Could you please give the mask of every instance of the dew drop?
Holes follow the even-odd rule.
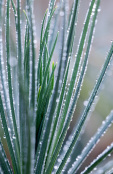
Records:
[[[16,139],[16,136],[14,134],[12,138],[15,139]]]
[[[84,106],[87,106],[88,102],[89,101],[84,101],[83,105],[84,103]]]
[[[11,57],[9,60],[9,64],[11,67],[15,67],[17,64],[17,59],[15,57]]]
[[[64,12],[62,11],[60,11],[60,16],[64,16]]]
[[[56,169],[57,171],[58,167],[57,165],[53,167],[55,168],[53,169]]]
[[[3,138],[6,139],[6,136],[4,134]]]

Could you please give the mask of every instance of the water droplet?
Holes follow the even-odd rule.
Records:
[[[84,101],[83,105],[84,103],[84,106],[87,106],[88,102],[89,101]]]
[[[64,16],[64,11],[60,11],[60,16]]]
[[[8,129],[9,133],[11,130],[9,127]]]
[[[57,171],[58,167],[57,165],[53,167],[55,168],[53,169],[56,169]]]
[[[15,57],[11,57],[9,60],[9,64],[11,67],[15,67],[17,64],[17,59]]]
[[[3,138],[6,139],[6,136],[4,134]]]
[[[15,139],[16,139],[15,135],[14,134],[12,138]]]

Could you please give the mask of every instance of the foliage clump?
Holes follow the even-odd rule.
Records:
[[[68,79],[70,64],[73,54],[74,44],[79,6],[79,0],[74,0],[70,11],[70,15],[67,14],[67,1],[63,1],[61,0],[57,8],[55,8],[55,0],[50,0],[48,9],[45,13],[42,23],[40,42],[39,56],[36,54],[35,43],[33,11],[33,1],[29,0],[26,0],[26,9],[23,11],[25,15],[26,21],[24,43],[22,37],[20,0],[16,0],[16,4],[11,0],[6,0],[5,13],[6,13],[5,24],[5,46],[3,40],[3,23],[4,19],[3,15],[4,5],[2,0],[0,2],[0,86],[0,112],[2,124],[10,155],[11,160],[10,164],[9,162],[0,138],[0,173],[9,174],[13,173],[16,174],[49,174],[54,173],[58,174],[63,173],[77,173],[81,165],[111,124],[113,121],[113,110],[108,116],[80,154],[75,159],[70,161],[71,154],[74,153],[73,148],[76,152],[76,145],[83,129],[85,123],[99,90],[107,69],[111,61],[113,52],[113,42],[111,46],[97,80],[91,93],[86,106],[74,130],[71,134],[71,138],[67,145],[64,140],[65,140],[76,106],[80,93],[88,63],[89,54],[91,47],[95,26],[100,4],[100,0],[91,0],[84,24],[83,30],[81,34],[73,68],[72,75],[68,86]],[[11,42],[10,11],[13,9],[15,19],[16,41],[16,58],[14,64],[11,54],[11,50],[10,46]],[[89,173],[107,156],[113,151],[113,143],[106,149],[81,173]],[[58,64],[54,63],[52,60],[56,46],[58,51]],[[60,30],[58,33],[60,14],[62,14],[62,20],[60,24]],[[68,163],[71,163],[71,168],[67,168]],[[56,45],[58,41],[60,48],[60,51]],[[5,59],[3,53],[5,49]]]

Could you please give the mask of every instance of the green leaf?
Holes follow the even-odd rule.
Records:
[[[26,29],[25,39],[24,54],[24,80],[26,80],[28,85],[28,90],[29,88],[29,83],[30,79],[29,81],[30,70],[30,65],[29,64],[30,60],[29,62],[30,58],[30,46],[29,33],[29,29],[27,24]]]
[[[94,3],[94,1],[92,1],[90,5],[90,6],[87,16],[83,31],[82,36],[80,41],[80,45],[78,49],[78,52],[76,60],[74,67],[74,69],[71,80],[67,96],[66,95],[66,100],[65,105],[63,109],[62,116],[60,121],[58,125],[58,131],[56,133],[56,138],[57,142],[58,142],[55,150],[52,157],[51,161],[47,170],[47,173],[50,173],[52,170],[54,164],[57,158],[59,152],[61,148],[62,144],[64,140],[64,138],[68,129],[70,121],[67,121],[67,123],[65,131],[62,131],[63,126],[65,122],[66,115],[68,110],[69,105],[73,90],[73,89],[75,82],[76,76],[78,71],[80,60],[81,55],[83,50],[83,46],[85,41],[85,39],[87,32],[88,27],[91,15]],[[60,134],[61,132],[62,132],[61,137]],[[60,138],[59,140],[58,138],[60,136]]]
[[[69,126],[72,119],[73,113],[75,109],[78,97],[79,97],[80,90],[83,82],[83,80],[85,73],[87,65],[89,53],[91,46],[92,39],[95,25],[96,18],[97,16],[98,8],[96,8],[95,14],[94,14],[92,23],[89,36],[88,43],[85,56],[84,60],[80,74],[80,75],[77,86],[76,87],[75,92],[72,103],[71,104],[68,114],[68,117],[65,123],[65,125],[62,132],[61,136],[63,139],[59,138],[59,144],[58,142],[59,146],[61,142],[63,142],[64,138],[62,137],[65,137],[67,131]],[[99,4],[96,5],[99,7]],[[58,139],[58,138],[59,137],[55,138]]]
[[[13,134],[14,136],[17,132],[14,133],[13,129],[13,125],[14,121],[16,123],[14,116],[13,119],[13,123],[11,119],[12,117],[10,110],[9,101],[8,102],[9,96],[6,95],[8,94],[5,75],[4,65],[3,63],[2,46],[2,34],[1,29],[0,32],[0,63],[0,70],[1,80],[2,88],[3,96],[5,103],[6,108],[6,112],[8,123],[8,125],[6,121],[6,120],[3,106],[1,96],[1,92],[0,95],[0,106],[1,104],[0,110],[2,121],[4,129],[4,131],[7,136],[7,142],[9,150],[11,154],[12,164],[13,162],[13,167],[14,171],[18,173],[19,169],[17,170],[18,166],[19,168],[19,163],[17,163],[18,157],[19,157],[18,150],[19,150],[18,147],[17,143],[18,139],[16,142],[13,138]],[[9,41],[9,2],[11,1],[7,1],[7,10],[6,17],[7,15],[6,22],[6,44],[7,58],[9,58],[9,45],[7,45]],[[12,103],[11,104],[11,108],[12,114],[14,113],[13,110],[14,112],[12,97],[12,91],[9,90],[10,99]],[[11,75],[9,70],[8,68],[9,84],[9,88],[11,87],[10,85],[11,79]],[[0,12],[0,20],[1,20],[2,15],[0,10]],[[11,131],[9,136],[8,127],[10,131]],[[0,29],[2,22],[0,21]],[[17,128],[15,123],[14,127]],[[7,59],[8,61],[9,63],[9,59]],[[14,129],[16,130],[18,129]],[[12,137],[12,141],[11,139]],[[15,150],[15,154],[14,152]]]
[[[88,155],[93,149],[102,136],[103,135],[104,135],[107,130],[110,126],[113,120],[113,111],[111,111],[110,115],[107,117],[105,121],[104,120],[102,124],[93,137],[91,137],[91,138],[86,146],[83,150],[81,154],[78,158],[72,165],[74,167],[70,168],[69,172],[74,174],[76,171],[77,173],[77,171],[82,164],[84,160],[85,160]],[[106,152],[109,153],[112,149],[113,151],[113,144],[112,147]]]
[[[42,61],[43,53],[45,46],[46,39],[48,35],[48,32],[50,27],[50,23],[55,10],[56,9],[54,9],[51,14],[47,24],[46,27],[43,38],[40,49],[39,58],[38,62],[37,77],[37,86],[39,89],[39,86],[42,86],[42,80],[43,70],[42,67],[43,69],[42,64],[43,62]]]
[[[75,146],[77,142],[77,140],[81,131],[85,121],[88,115],[92,105],[96,96],[100,86],[104,77],[106,71],[111,60],[113,52],[113,42],[111,46],[111,47],[105,62],[100,74],[99,78],[98,79],[92,92],[88,101],[88,103],[80,119],[79,123],[78,123],[76,128],[72,136],[72,138],[73,136],[72,141],[66,153],[64,158],[63,159],[62,163],[60,165],[60,169],[58,170],[62,170],[61,169],[64,165],[70,155],[70,154]]]
[[[37,107],[39,110],[39,112],[41,108],[39,108],[43,106],[41,106],[41,102],[43,99],[43,95],[45,88],[46,80],[49,69],[50,64],[54,51],[55,47],[57,42],[58,34],[57,34],[53,47],[50,55],[48,59],[48,61],[46,67],[45,74],[44,75],[42,84],[40,94],[38,101],[38,106]],[[40,119],[40,117],[41,115],[37,113],[36,124],[37,128],[35,129],[38,130],[38,125],[39,125],[41,117]],[[47,47],[46,48],[47,50]],[[48,53],[48,50],[47,51]]]
[[[99,90],[108,66],[110,63],[113,52],[113,42],[102,69],[90,96],[87,104],[79,121],[74,130],[71,134],[72,138],[65,152],[63,150],[64,141],[73,116],[80,93],[87,66],[97,14],[100,0],[90,0],[90,4],[87,15],[85,19],[83,30],[80,38],[69,87],[68,82],[70,63],[73,54],[79,5],[80,0],[73,0],[70,15],[68,12],[68,7],[70,10],[70,1],[66,0],[65,1],[59,0],[57,11],[54,7],[57,0],[49,0],[49,5],[44,17],[41,30],[39,56],[38,58],[35,52],[35,47],[34,18],[33,14],[34,10],[33,5],[34,0],[28,0],[24,3],[20,0],[6,0],[7,4],[3,4],[2,0],[0,2],[0,115],[1,121],[8,146],[8,151],[11,158],[11,168],[8,161],[0,139],[0,173],[29,174],[35,173],[46,174],[67,172],[66,166],[72,152],[73,148],[75,148],[82,131],[84,125],[92,106],[96,96]],[[72,173],[77,173],[79,168],[89,153],[105,131],[106,131],[113,119],[113,111],[102,125],[99,130],[88,144],[83,150],[80,157],[78,157],[69,172]],[[87,170],[82,172],[88,173],[98,164],[113,150],[113,142],[108,149],[107,149],[88,166]],[[10,36],[10,14],[10,4],[12,4],[12,8],[14,13],[16,34],[16,44]],[[11,67],[9,63],[14,54],[17,59],[17,65]],[[52,58],[56,59],[53,53],[57,56],[58,64],[56,71],[56,65],[52,62]],[[25,17],[23,18],[21,7],[25,6],[26,12],[24,10]],[[26,23],[25,31],[21,26],[21,22],[23,26]],[[5,41],[1,39],[4,38],[4,33],[6,37]],[[59,40],[58,37],[57,30],[59,30]],[[58,158],[62,160],[57,163]],[[25,33],[25,38],[21,35]],[[56,47],[57,39],[58,41],[58,46]],[[6,16],[3,11],[5,8]],[[5,27],[3,26],[4,22],[5,18]],[[22,46],[24,39],[24,47]],[[18,51],[14,51],[16,47]],[[82,60],[83,55],[84,55],[84,59]],[[86,39],[88,40],[86,45]],[[12,23],[13,18],[11,18]]]
[[[54,74],[52,80],[51,85],[51,89],[53,89],[54,85]],[[52,72],[54,70],[55,64],[54,66],[54,62],[53,60],[52,67]]]
[[[55,4],[56,0],[50,0],[49,2],[48,13],[51,15],[52,12]],[[48,19],[50,17],[48,14]]]
[[[44,93],[44,95],[41,102],[39,106],[42,106],[38,108],[37,115],[37,119],[38,119],[37,123],[36,127],[37,125],[37,130],[36,145],[36,149],[37,149],[36,151],[36,161],[37,161],[39,153],[38,153],[40,149],[40,147],[37,148],[37,145],[38,143],[39,145],[39,139],[41,135],[41,130],[43,133],[43,127],[42,129],[43,123],[44,118],[45,120],[47,109],[51,95],[53,89],[51,87],[52,80],[54,76],[54,72],[56,68],[56,65],[55,65],[53,70],[52,71],[52,72],[49,79],[46,89]]]
[[[4,174],[2,169],[0,165],[0,170],[1,174]]]
[[[0,165],[4,173],[5,174],[12,174],[12,171],[8,160],[5,153],[3,146],[1,142],[1,138],[0,141]]]
[[[54,122],[53,129],[52,127],[52,132],[50,144],[48,155],[47,158],[48,156],[47,164],[46,165],[48,168],[48,165],[51,160],[53,152],[56,146],[57,140],[58,140],[54,135],[56,134],[57,130],[57,123],[59,119],[60,115],[61,108],[63,101],[64,94],[66,89],[66,85],[68,73],[69,70],[70,60],[69,60],[65,75],[64,80],[62,87],[60,96],[57,108],[56,115]]]
[[[62,3],[62,0],[60,0],[60,3],[58,2],[56,10],[51,22],[50,27],[51,34],[50,34],[49,38],[48,49],[49,47],[49,52],[51,52],[54,42],[56,38],[56,34],[58,30],[59,19],[59,15]]]
[[[5,106],[6,107],[6,111],[8,122],[8,126],[11,130],[11,134],[13,137],[13,126],[11,120],[11,115],[10,108],[8,102],[9,97],[7,95],[8,91],[7,90],[7,85],[6,85],[7,83],[5,75],[5,70],[4,66],[3,53],[2,48],[3,44],[2,39],[2,15],[3,11],[1,10],[0,13],[0,76],[1,80],[2,90],[1,90],[3,94]],[[0,10],[1,8],[2,10],[2,4],[3,6],[2,2],[0,5]]]
[[[75,32],[77,19],[79,6],[79,0],[74,0],[72,9],[71,10],[70,20],[69,24],[70,22],[68,29],[69,35],[68,33],[67,46],[67,53],[66,57],[69,58],[67,57],[72,56],[73,47],[75,35]],[[87,29],[86,30],[87,32]]]
[[[111,143],[111,145],[106,148],[101,154],[99,154],[97,158],[93,160],[89,166],[85,168],[85,170],[81,173],[84,174],[88,174],[89,173],[99,164],[110,154],[113,152],[113,143]]]
[[[43,37],[44,30],[44,26],[47,14],[48,10],[49,9],[47,9],[44,15],[44,17],[42,23],[41,31],[40,42],[40,49],[42,47]]]
[[[10,15],[9,17],[10,10],[9,12],[10,6],[10,0],[7,0],[7,7],[6,22],[6,50],[7,66],[8,82],[9,97],[10,101],[11,109],[12,118],[13,120],[14,132],[16,139],[16,148],[15,150],[17,154],[17,159],[19,163],[20,147],[18,133],[16,120],[15,115],[14,107],[13,96],[12,88],[11,73],[11,68],[9,63],[10,61],[10,49],[9,44],[10,46],[9,38],[10,40],[9,35],[9,25]]]
[[[20,83],[21,100],[21,105],[22,103],[23,109],[22,107],[23,112],[20,118],[21,126],[21,134],[20,138],[21,146],[21,164],[22,169],[21,169],[23,173],[26,173],[31,174],[34,168],[34,158],[35,142],[35,121],[33,115],[34,115],[34,111],[33,108],[29,107],[28,102],[29,102],[28,95],[28,91],[26,87],[26,86],[22,85],[25,83]]]
[[[92,0],[90,5],[86,19],[83,30],[82,36],[80,41],[80,45],[79,45],[76,59],[73,72],[72,75],[69,88],[68,93],[66,97],[66,100],[62,115],[62,118],[60,122],[59,127],[57,134],[57,136],[60,136],[60,134],[62,130],[62,129],[66,116],[70,102],[73,91],[74,86],[76,81],[77,76],[80,64],[81,64],[81,56],[83,51],[83,47],[85,43],[86,35],[88,31],[88,28],[90,21],[92,10],[95,2],[96,1]]]
[[[35,46],[34,41],[35,43],[34,33],[33,28],[34,30],[33,17],[33,5],[32,1],[28,0],[27,1],[27,8],[28,6],[27,10],[29,22],[30,27],[29,28],[29,35],[31,42],[30,41],[31,45],[31,49],[30,58],[32,62],[32,64],[30,72],[32,75],[30,76],[31,78],[31,92],[30,101],[30,105],[32,105],[35,110],[36,108],[36,103],[37,87],[35,86],[36,82],[36,64],[35,66],[36,62],[36,60],[35,56],[36,58],[35,53],[36,55],[35,50]]]
[[[22,53],[22,48],[21,33],[21,26],[20,17],[21,19],[20,12],[20,0],[17,0],[17,17],[16,21],[17,19],[16,23],[17,22],[16,24],[17,28],[16,26],[17,34],[17,49],[18,61],[18,65],[19,67],[18,68],[22,76],[23,76],[23,68]]]
[[[15,17],[16,15],[16,7],[13,0],[11,0],[12,6],[14,11]]]
[[[40,125],[41,120],[43,119],[46,106],[46,104],[47,106],[49,101],[53,88],[51,86],[54,75],[54,70],[55,72],[56,65],[55,65],[50,76],[47,86],[44,93],[42,97],[39,97],[41,100],[37,102],[39,103],[37,113],[37,123],[36,121],[37,133]],[[40,93],[39,96],[41,96],[41,90],[38,92]],[[40,87],[39,89],[41,89]]]
[[[67,62],[68,60],[68,55],[66,59],[66,56],[67,54],[66,53],[68,48],[67,47],[67,36],[68,38],[67,33],[67,10],[66,12],[67,5],[67,1],[62,1],[64,2],[60,2],[59,13],[63,13],[64,15],[58,20],[61,20],[60,25],[60,36],[59,36],[60,38],[58,42],[59,42],[59,48],[58,46],[59,50],[59,59],[62,59],[61,66],[62,67],[61,70],[62,68],[60,75],[61,81],[63,81],[63,79],[66,69]],[[56,26],[55,23],[54,26]],[[59,87],[60,89],[60,86]]]
[[[15,156],[14,149],[13,149],[11,137],[9,133],[7,124],[5,115],[2,101],[1,94],[0,92],[0,111],[2,123],[3,125],[4,131],[6,138],[9,150],[12,162],[14,173],[17,174],[15,173],[19,174],[19,170],[17,166],[17,162]]]
[[[48,137],[49,137],[51,126],[53,118],[53,116],[56,106],[56,101],[58,94],[58,89],[60,77],[61,67],[61,58],[60,60],[58,69],[57,78],[55,83],[55,87],[54,87],[50,102],[48,107],[47,112],[43,125],[44,131],[42,132],[40,141],[41,141],[39,145],[40,147],[39,146],[40,150],[39,157],[40,158],[36,159],[36,166],[35,164],[36,171],[40,173],[40,172],[42,169],[45,163],[46,155],[45,151],[46,152],[47,151],[46,147],[48,147],[49,141]],[[40,161],[39,163],[37,162]],[[46,131],[46,135],[45,133]],[[43,142],[42,140],[43,138]],[[41,162],[41,166],[40,164]]]

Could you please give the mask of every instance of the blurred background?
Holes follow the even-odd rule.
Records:
[[[83,110],[86,104],[92,90],[99,73],[103,64],[108,51],[110,47],[111,42],[113,39],[113,0],[105,1],[107,0],[102,0],[97,22],[95,32],[94,38],[90,55],[89,59],[89,63],[84,81],[80,96],[74,116],[73,120],[71,123],[71,128],[68,133],[70,134],[75,124],[79,117],[83,112]],[[79,144],[77,148],[79,148],[76,150],[80,153],[81,149],[86,145],[91,136],[93,136],[97,129],[101,124],[102,122],[110,112],[113,108],[113,66],[112,64],[107,72],[105,79],[99,92],[98,101],[96,102],[95,109],[91,114],[90,118],[87,122],[86,127],[85,125],[84,131]],[[36,48],[37,54],[38,56],[39,46],[40,34],[41,28],[41,24],[46,8],[47,10],[48,4],[48,0],[34,0],[34,15],[36,27],[36,35],[37,41]],[[81,170],[85,168],[83,167],[91,162],[90,161],[106,148],[112,141],[113,143],[113,127],[112,125],[105,135],[97,145],[91,153],[86,162],[82,165]],[[75,42],[74,49],[74,54],[75,54],[83,26],[84,21],[87,10],[88,9],[90,0],[81,0],[79,11],[77,27]],[[12,9],[11,12],[11,36],[13,41],[12,42],[11,46],[12,52],[12,56],[15,56],[16,50],[15,45],[13,44],[16,39],[15,36],[14,17]],[[24,34],[25,24],[25,17],[22,11],[23,22],[22,20],[22,26],[23,32]],[[112,156],[107,158],[103,163],[108,163],[106,162],[110,160],[110,157],[113,162],[113,154]],[[25,9],[25,0],[22,0],[22,10]],[[70,8],[73,1],[74,0],[69,0],[69,8]],[[2,138],[3,136],[3,131],[1,128],[0,135]],[[57,62],[57,51],[58,53],[57,49],[55,55],[55,59]],[[73,54],[72,65],[75,58]],[[72,158],[76,158],[76,152]],[[70,73],[71,75],[72,68],[71,66]],[[6,143],[4,140],[4,145],[6,145]],[[3,32],[3,36],[4,38],[4,34]],[[80,171],[77,172],[80,173]],[[94,173],[96,173],[95,170]],[[5,16],[5,11],[4,14]]]

